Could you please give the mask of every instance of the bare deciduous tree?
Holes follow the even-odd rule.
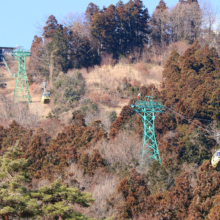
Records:
[[[199,37],[201,30],[202,16],[202,12],[198,3],[194,2],[195,3],[188,4],[184,4],[178,3],[170,12],[170,23],[172,31],[171,38],[172,42],[183,40],[187,40],[191,43],[193,43],[195,39]]]
[[[4,95],[2,93],[0,96],[0,103],[1,109],[0,113],[1,111],[0,116],[2,118],[7,118],[12,116],[13,106],[13,102]]]
[[[85,20],[85,16],[84,13],[82,13],[74,12],[76,13],[70,12],[66,14],[61,21],[61,25],[62,24],[70,29],[73,27],[74,27],[75,24],[80,23],[78,24],[83,24]]]
[[[14,104],[12,101],[2,94],[1,96],[0,94],[0,116],[1,120],[11,119],[16,121],[24,127],[30,129],[36,127],[39,123],[39,119],[38,114],[31,114],[28,108],[28,105],[23,103],[18,103]]]
[[[200,0],[200,5],[202,12],[203,17],[202,22],[202,28],[206,30],[209,36],[212,32],[212,31],[216,29],[217,27],[217,23],[219,23],[219,16],[218,16],[220,12],[219,7],[215,7],[210,1],[204,0]]]
[[[219,7],[215,7],[210,1],[205,0],[201,0],[199,1],[202,12],[202,23],[201,27],[202,29],[201,36],[200,40],[203,46],[206,44],[210,47],[214,47],[220,50],[220,11]]]
[[[97,143],[96,147],[99,151],[101,155],[105,160],[107,164],[111,169],[115,169],[117,171],[126,166],[132,167],[136,167],[139,164],[140,160],[140,156],[142,143],[138,136],[130,133],[127,131],[122,131],[118,136],[117,138],[111,141],[108,141],[104,140],[98,143]]]
[[[39,123],[39,119],[38,114],[32,114],[30,113],[28,108],[28,104],[18,103],[16,103],[16,106],[13,106],[13,110],[14,114],[13,115],[15,120],[20,124],[25,127],[29,129],[36,127]]]
[[[170,17],[168,8],[162,11],[158,9],[155,10],[152,17],[151,22],[152,26],[151,39],[157,46],[161,47],[170,43],[170,28],[169,17]]]

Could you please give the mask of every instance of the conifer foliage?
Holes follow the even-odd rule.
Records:
[[[32,198],[30,195],[29,190],[27,186],[30,181],[30,178],[27,172],[28,169],[27,164],[27,160],[23,158],[17,160],[17,157],[21,155],[21,153],[17,142],[13,147],[8,148],[4,155],[0,157],[0,215],[4,220],[8,220],[9,216],[18,217],[31,217],[35,216],[38,212],[40,207],[37,203],[37,200]]]
[[[142,51],[144,44],[148,42],[148,35],[150,32],[149,24],[148,24],[150,17],[147,9],[140,0],[131,0],[125,4],[120,0],[116,6],[111,5],[107,8],[100,9],[96,6],[90,4],[87,9],[86,13],[90,20],[91,33],[92,37],[96,40],[98,49],[114,55],[115,58],[118,58],[119,54],[124,55],[133,51],[135,48]]]
[[[41,211],[43,212],[43,216],[55,219],[59,217],[62,219],[70,219],[85,220],[87,219],[83,214],[74,211],[74,205],[75,203],[79,204],[84,207],[89,207],[90,203],[91,202],[95,200],[92,198],[90,193],[84,193],[86,192],[81,193],[78,189],[72,188],[62,185],[61,180],[61,178],[59,178],[48,187],[44,187],[40,188],[38,192],[35,192],[31,193],[31,196],[38,199],[42,201],[41,204]]]
[[[169,107],[173,109],[177,112],[190,118],[219,119],[220,117],[219,113],[220,93],[220,75],[218,74],[220,67],[220,60],[215,48],[206,48],[202,49],[198,41],[194,41],[196,42],[185,52],[183,56],[179,56],[178,52],[173,52],[167,61],[165,67],[163,74],[165,79],[163,95],[164,102],[165,106]]]
[[[132,169],[129,175],[121,180],[117,188],[117,191],[122,194],[125,199],[125,207],[124,207],[120,216],[120,219],[125,219],[130,218],[134,216],[140,212],[143,212],[145,209],[145,204],[149,195],[150,195],[150,191],[147,185],[147,181],[145,177],[141,175],[134,169]]]
[[[8,148],[4,155],[0,157],[0,215],[4,220],[8,220],[11,217],[27,218],[40,216],[55,219],[59,218],[64,219],[77,219],[81,220],[88,219],[83,214],[74,211],[74,204],[76,203],[84,207],[88,207],[93,200],[90,193],[80,192],[78,189],[72,188],[62,185],[60,177],[48,187],[43,187],[36,191],[31,190],[31,179],[28,170],[28,163],[27,159],[19,158],[22,154],[22,153],[17,141],[15,145]]]
[[[56,29],[58,25],[57,19],[54,17],[56,16],[50,15],[46,23],[46,26],[43,28],[44,30],[43,34],[44,38],[49,39],[47,38],[51,38],[53,37],[53,33]]]
[[[150,219],[155,217],[167,219],[185,219],[189,220],[204,219],[219,219],[219,188],[220,178],[219,172],[213,169],[209,162],[210,161],[205,161],[199,169],[198,180],[195,188],[192,188],[191,183],[190,176],[190,172],[185,172],[175,179],[175,187],[173,187],[168,191],[164,193],[159,192],[154,196],[149,196],[146,205],[146,213],[144,216],[145,219]]]

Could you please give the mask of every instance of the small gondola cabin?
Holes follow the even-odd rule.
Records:
[[[220,149],[219,149],[216,151],[215,152],[212,157],[211,162],[212,166],[215,168],[220,166]]]
[[[50,92],[44,92],[42,96],[42,101],[41,99],[42,104],[46,104],[50,103],[50,99],[51,95]]]

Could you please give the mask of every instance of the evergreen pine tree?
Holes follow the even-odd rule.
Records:
[[[54,63],[57,67],[62,69],[62,71],[66,72],[68,68],[68,47],[67,42],[68,44],[67,38],[62,25],[58,25],[56,29],[54,31],[52,37],[52,41],[53,42],[49,43],[48,47],[50,51],[51,52],[55,50],[56,51],[54,55]]]
[[[78,212],[74,211],[74,204],[76,203],[84,207],[89,207],[89,203],[95,200],[92,198],[90,193],[87,193],[81,192],[77,189],[76,188],[72,188],[62,185],[61,180],[61,178],[59,178],[48,187],[44,187],[40,188],[38,192],[30,194],[35,198],[39,198],[42,202],[42,208],[43,216],[46,216],[53,219],[61,218],[62,219],[69,219],[84,220],[88,219],[82,214]]]
[[[31,180],[28,174],[27,169],[27,160],[23,158],[18,159],[21,154],[20,150],[18,146],[18,141],[14,146],[8,148],[4,155],[0,157],[0,215],[4,220],[8,220],[9,216],[14,217],[31,217],[35,216],[40,213],[39,210],[40,206],[37,202],[37,200],[31,197],[30,192],[28,188],[28,184]]]
[[[50,15],[46,23],[47,25],[44,27],[42,28],[44,29],[43,36],[46,38],[52,38],[54,30],[57,28],[58,24],[58,23],[54,15]]]
[[[4,220],[8,220],[11,217],[25,218],[43,217],[47,216],[47,217],[55,219],[59,218],[64,219],[72,219],[83,220],[90,219],[78,212],[74,211],[74,204],[78,204],[84,207],[88,207],[93,200],[90,193],[81,192],[77,189],[64,186],[61,182],[61,178],[58,179],[48,187],[43,187],[36,191],[31,190],[31,179],[28,173],[28,161],[22,157],[22,153],[17,141],[15,145],[8,148],[4,155],[0,157],[0,215]]]

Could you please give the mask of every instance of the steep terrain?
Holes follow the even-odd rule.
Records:
[[[139,91],[138,88],[143,85],[148,85],[153,83],[159,87],[162,77],[162,67],[155,65],[147,65],[143,63],[138,63],[136,64],[119,64],[113,67],[109,65],[100,67],[97,66],[89,71],[82,69],[80,71],[85,81],[85,93],[80,95],[79,99],[84,100],[91,100],[91,102],[96,104],[101,114],[93,113],[92,119],[102,119],[107,115],[114,111],[119,115],[123,106],[127,105],[132,97],[136,97]],[[41,100],[43,92],[42,85],[43,80],[38,77],[36,82],[35,82],[30,85],[30,89],[32,101],[29,105],[29,114],[32,114],[38,117],[39,122],[46,120],[46,117],[57,108],[61,108],[65,104],[65,100],[61,101],[61,104],[55,104],[56,96],[61,97],[63,93],[68,87],[61,88],[61,90],[56,90],[56,87],[52,86],[47,86],[48,91],[52,91],[51,96],[51,102],[48,104],[42,104]],[[3,88],[1,88],[1,95],[3,95],[7,98],[9,102],[13,102],[14,91],[16,82],[16,78],[11,78],[9,73],[3,64],[1,67],[1,74],[2,81],[7,81],[7,85]],[[58,116],[64,124],[68,124],[72,116],[72,112],[80,108],[79,104],[72,107],[65,107],[65,109],[59,111]],[[17,64],[15,60],[13,63],[10,63],[10,69],[17,70],[16,67]],[[73,77],[75,70],[69,70],[66,76]],[[91,114],[87,116],[91,119]]]
[[[132,82],[131,74],[135,72],[134,65],[123,66],[131,69],[127,73],[127,78],[119,76],[119,66],[111,67],[103,66],[88,72],[69,72],[65,75],[59,75],[54,83],[56,91],[52,91],[57,102],[51,102],[52,108],[70,108],[66,112],[57,110],[60,121],[56,119],[53,115],[41,122],[38,129],[31,130],[21,125],[24,121],[18,123],[14,121],[7,127],[0,126],[0,154],[4,154],[5,150],[18,140],[28,164],[29,170],[32,177],[32,187],[37,189],[60,177],[66,185],[90,192],[96,200],[89,208],[85,209],[75,205],[74,210],[81,212],[90,217],[97,219],[104,219],[108,217],[115,219],[189,219],[218,219],[219,215],[220,177],[219,168],[215,169],[210,164],[212,151],[219,147],[211,132],[218,131],[219,111],[219,57],[215,49],[204,48],[196,41],[182,56],[173,51],[165,64],[163,74],[164,80],[161,87],[153,85],[147,85],[147,78],[153,70],[148,66],[149,73],[141,80],[142,74],[134,76],[137,84]],[[118,115],[111,114],[109,126],[103,116],[105,111],[116,109],[122,98],[137,100],[136,96],[137,92],[141,92],[143,101],[144,96],[151,95],[153,90],[154,98],[160,99],[164,105],[183,115],[185,118],[175,115],[167,110],[157,117],[155,123],[155,131],[162,162],[162,166],[156,161],[148,165],[145,170],[140,169],[140,157],[143,129],[141,119],[131,108],[129,104],[124,106]],[[76,100],[74,95],[65,96],[66,87],[78,90],[70,90],[70,92],[79,92],[81,98]],[[72,113],[68,126],[63,125],[63,116],[68,112]],[[40,84],[33,84],[31,87],[32,93],[39,94]],[[106,71],[111,72],[114,68],[116,71],[115,80],[111,81]],[[97,115],[93,115],[89,113],[98,111]],[[82,89],[86,81],[86,90]],[[119,103],[112,105],[112,100]],[[147,86],[144,86],[144,79]],[[66,97],[66,102],[62,101]]]
[[[0,81],[1,83],[5,83],[8,84],[4,87],[0,87],[1,91],[1,94],[3,94],[7,97],[11,99],[13,98],[14,91],[16,80],[16,78],[11,78],[11,77],[6,67],[3,62],[1,62],[0,71]]]
[[[34,115],[38,116],[40,120],[44,120],[45,118],[51,110],[50,105],[43,105],[41,102],[42,93],[42,89],[40,89],[41,85],[34,85],[30,86],[31,97],[32,99],[32,103],[29,104],[29,113]],[[14,93],[16,82],[16,77],[12,78],[9,73],[5,65],[3,63],[0,68],[0,81],[7,84],[3,87],[0,87],[0,95],[6,97],[4,98],[8,99],[8,102],[13,102]],[[3,108],[4,103],[3,99],[1,103],[1,108]],[[34,92],[33,93],[33,89],[38,90]],[[16,65],[16,61],[15,60],[14,65]]]

